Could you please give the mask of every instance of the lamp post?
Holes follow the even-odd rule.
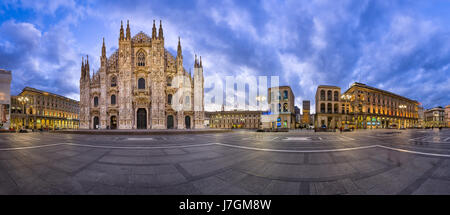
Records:
[[[345,103],[343,104],[345,104],[344,108],[345,118],[345,123],[347,126],[348,118],[347,120],[348,112],[347,105],[351,98],[351,95],[345,94],[341,96],[341,98]]]
[[[18,100],[21,105],[22,103],[23,108],[23,112],[25,115],[25,117],[23,121],[23,126],[27,126],[25,125],[27,120],[26,104],[29,100],[29,98],[25,96],[21,96],[17,98],[19,99]]]
[[[402,105],[404,104],[400,105],[399,104],[400,111],[401,109],[402,121],[404,125],[404,113],[405,115],[404,110],[406,109],[406,105]]]

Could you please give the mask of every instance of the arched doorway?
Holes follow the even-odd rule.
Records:
[[[93,120],[93,127],[94,129],[98,129],[99,127],[99,117],[95,116]]]
[[[147,127],[147,117],[146,110],[143,108],[139,108],[137,112],[137,129],[146,129]]]
[[[186,129],[190,129],[191,127],[191,123],[190,116],[186,116],[185,119],[185,123]]]
[[[167,129],[173,129],[174,127],[174,120],[172,115],[169,115],[167,118]]]
[[[115,116],[111,116],[110,121],[110,129],[117,129],[117,117]]]

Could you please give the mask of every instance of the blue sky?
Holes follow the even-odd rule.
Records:
[[[167,49],[176,54],[177,37],[181,36],[185,68],[192,68],[194,53],[202,55],[205,76],[244,75],[280,75],[280,84],[292,86],[298,106],[303,99],[310,99],[313,106],[316,87],[321,84],[340,86],[344,91],[352,82],[359,81],[419,101],[427,108],[450,104],[450,12],[450,2],[437,0],[425,1],[333,0],[301,1],[297,0],[289,1],[209,1],[205,0],[191,1],[180,0],[164,1],[69,1],[49,0],[37,1],[3,0],[0,4],[0,67],[13,72],[12,94],[17,94],[25,85],[78,99],[81,56],[90,55],[91,68],[98,69],[102,37],[105,37],[108,57],[117,47],[121,20],[130,20],[131,34],[137,34],[140,30],[151,34],[152,19],[162,20]]]

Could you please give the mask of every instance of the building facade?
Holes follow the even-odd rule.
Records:
[[[43,91],[28,87],[25,87],[20,94],[11,97],[11,128],[18,129],[24,128],[31,129],[79,129],[79,102],[75,100],[59,95]]]
[[[355,83],[343,94],[343,98],[345,97],[350,98],[341,106],[345,107],[345,114],[352,121],[346,122],[355,126],[358,128],[410,128],[418,126],[418,102],[395,94],[384,90],[379,89],[359,83]]]
[[[288,86],[281,86],[279,87],[273,87],[268,89],[268,100],[269,110],[267,113],[263,113],[261,117],[262,124],[262,128],[267,129],[277,129],[281,128],[290,129],[294,129],[295,127],[296,118],[294,109],[295,97],[290,87]]]
[[[431,127],[446,127],[447,125],[447,123],[445,119],[445,110],[444,108],[439,106],[431,109],[426,110],[424,114],[425,118],[425,126],[430,128]]]
[[[339,87],[331,86],[319,86],[316,93],[316,116],[315,127],[337,128],[341,127],[348,128],[409,128],[418,126],[418,102],[395,94],[390,92],[379,89],[356,82],[341,95]]]
[[[227,111],[207,112],[206,115],[209,116],[210,121],[209,122],[209,128],[235,128],[254,129],[258,129],[260,126],[260,119],[262,111],[242,111],[237,110],[233,111]]]
[[[302,126],[306,126],[311,124],[310,117],[310,101],[308,100],[303,100],[302,104],[303,112],[301,120],[301,124]]]
[[[341,90],[339,87],[333,86],[324,85],[320,85],[317,89],[315,98],[316,100],[316,111],[315,128],[328,128],[332,129],[340,127],[341,123],[341,107],[340,100]]]
[[[447,105],[445,108],[445,120],[448,128],[449,127],[450,129],[450,105]]]
[[[6,130],[10,128],[10,106],[11,102],[10,93],[11,82],[12,78],[11,71],[0,69],[0,130]]]
[[[89,71],[89,63],[88,59],[82,61],[80,82],[81,128],[86,129],[171,129],[177,129],[204,128],[204,103],[203,99],[204,86],[202,61],[195,56],[194,71],[193,76],[183,68],[183,58],[180,40],[178,41],[177,56],[175,57],[165,48],[162,24],[160,23],[158,34],[154,20],[151,37],[141,31],[132,38],[129,25],[127,22],[126,34],[121,24],[118,48],[110,57],[106,57],[106,48],[103,40],[100,69],[91,76]]]

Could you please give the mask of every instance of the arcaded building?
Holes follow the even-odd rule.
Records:
[[[318,87],[316,94],[316,116],[315,123],[316,127],[336,128],[344,127],[345,128],[408,128],[418,126],[418,102],[396,94],[383,90],[360,83],[355,82],[344,93],[340,94],[340,88],[335,86],[326,86],[322,85]]]
[[[80,103],[81,107],[80,120],[80,127],[86,129],[169,129],[173,128],[177,129],[204,128],[203,68],[201,59],[195,58],[194,69],[194,74],[187,72],[183,66],[183,57],[180,39],[178,43],[177,53],[175,57],[166,49],[162,25],[161,22],[158,31],[153,21],[152,35],[148,36],[145,32],[140,32],[132,37],[130,28],[127,22],[126,32],[121,24],[118,42],[118,49],[107,58],[104,40],[100,59],[101,63],[100,69],[91,76],[88,59],[83,60],[81,68],[80,87]]]
[[[258,129],[260,126],[260,120],[262,111],[253,111],[236,110],[232,111],[226,111],[208,112],[207,114],[210,119],[209,124],[210,128],[233,128],[254,129]]]
[[[44,91],[29,87],[25,87],[20,94],[11,97],[11,128],[18,129],[24,128],[33,129],[75,129],[79,128],[79,102],[75,100],[59,95]]]

